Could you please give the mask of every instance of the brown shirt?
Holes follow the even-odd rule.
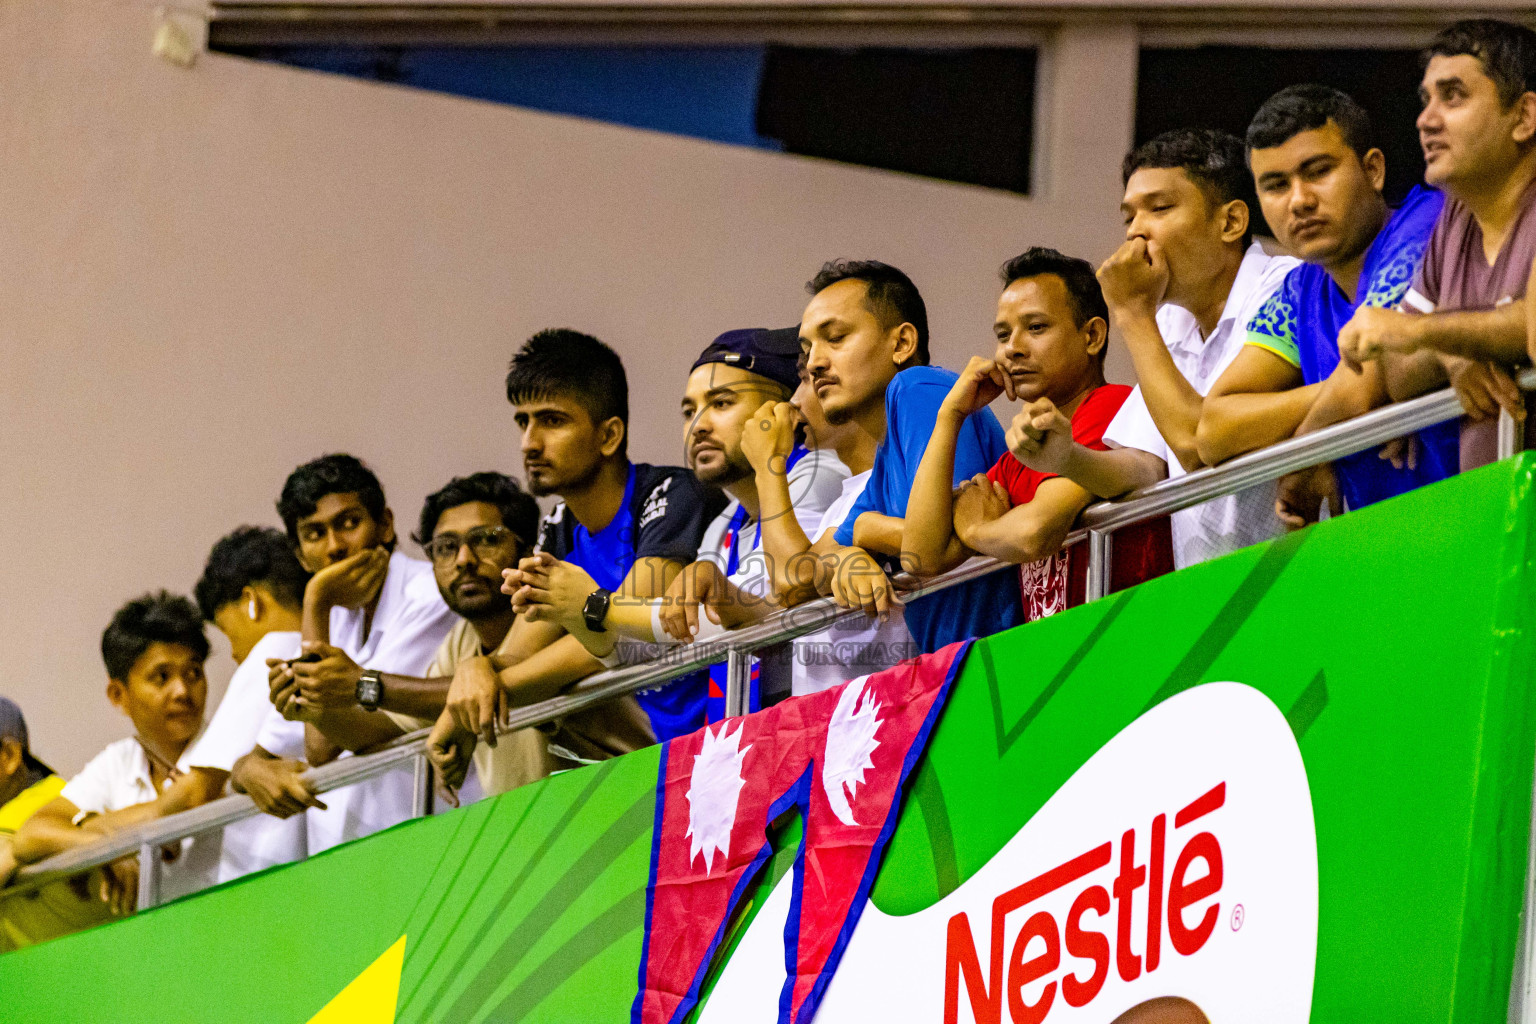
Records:
[[[1532,180],[1522,196],[1520,209],[1494,262],[1490,265],[1485,257],[1482,231],[1471,211],[1460,201],[1448,197],[1433,231],[1424,256],[1403,305],[1422,313],[1491,310],[1524,297],[1536,249],[1536,179]],[[1478,423],[1464,422],[1461,441],[1461,467],[1463,471],[1495,461],[1497,444],[1497,420],[1488,420]]]

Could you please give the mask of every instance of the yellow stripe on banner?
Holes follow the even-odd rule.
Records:
[[[395,1021],[398,993],[407,938],[402,937],[352,981],[310,1020],[307,1024],[391,1024]]]

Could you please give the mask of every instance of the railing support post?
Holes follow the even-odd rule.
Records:
[[[426,754],[422,753],[413,759],[414,780],[413,795],[412,818],[419,818],[432,815],[434,805],[434,782],[432,768]]]
[[[1516,421],[1507,410],[1501,409],[1498,417],[1497,440],[1497,456],[1499,460],[1508,459],[1523,448],[1523,424]]]
[[[1086,599],[1091,602],[1102,598],[1109,592],[1112,566],[1112,533],[1092,529],[1088,536],[1089,557],[1086,586]]]
[[[138,854],[139,873],[138,878],[137,909],[141,911],[156,907],[161,900],[161,874],[162,860],[159,846],[152,844],[142,844]]]
[[[727,681],[725,695],[725,713],[727,717],[734,717],[746,714],[749,710],[750,690],[750,664],[752,655],[750,651],[739,650],[732,648],[727,655]]]

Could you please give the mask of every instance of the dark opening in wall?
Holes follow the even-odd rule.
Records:
[[[1386,197],[1394,204],[1423,179],[1424,165],[1414,123],[1419,111],[1417,92],[1420,76],[1417,51],[1376,49],[1316,50],[1210,46],[1197,48],[1143,49],[1140,54],[1135,141],[1139,144],[1164,131],[1184,127],[1219,128],[1243,137],[1254,113],[1267,97],[1290,84],[1315,82],[1333,86],[1350,94],[1370,113],[1387,163]]]
[[[740,145],[790,152],[1028,194],[1030,184],[1036,57],[1034,49],[811,48],[780,46],[593,46],[227,45],[220,47],[234,55]]]

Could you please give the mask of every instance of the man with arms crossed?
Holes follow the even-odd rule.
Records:
[[[1092,463],[1096,458],[1115,467],[1124,463],[1123,453],[1107,451],[1101,435],[1131,394],[1129,386],[1105,384],[1103,364],[1108,332],[1108,310],[1090,264],[1049,249],[1033,247],[1004,265],[995,326],[997,344],[994,358],[973,357],[941,404],[931,438],[913,483],[903,534],[903,561],[936,576],[978,553],[1020,565],[1019,587],[1025,621],[1034,621],[1086,600],[1087,562],[1082,544],[1061,552],[1062,543],[1093,494],[1076,480],[1093,478]],[[956,438],[965,419],[1002,395],[1027,402],[1009,430],[1009,448],[987,472],[964,482],[952,496]],[[1172,569],[1172,552],[1167,518],[1130,527],[1117,536],[1112,585],[1117,590]]]
[[[613,601],[659,598],[683,566],[693,561],[706,524],[725,504],[719,493],[705,493],[688,469],[631,463],[627,456],[628,388],[619,355],[596,338],[571,330],[551,329],[535,335],[513,356],[506,389],[520,429],[527,487],[536,496],[557,494],[562,501],[543,523],[539,550],[582,567]],[[461,660],[428,746],[430,758],[450,788],[463,778],[477,743],[496,744],[495,730],[508,708],[542,702],[603,665],[558,624],[519,617],[494,655]],[[692,731],[703,724],[706,681],[698,674],[567,717],[552,730],[550,752],[569,761],[591,762]],[[600,595],[591,610],[596,622],[606,613]]]
[[[1277,239],[1302,260],[1247,325],[1246,346],[1206,395],[1198,437],[1202,459],[1209,464],[1359,415],[1388,401],[1385,379],[1374,364],[1359,375],[1340,363],[1336,338],[1360,306],[1392,307],[1402,300],[1441,206],[1440,194],[1415,187],[1400,208],[1390,209],[1380,193],[1385,180],[1385,157],[1373,143],[1369,115],[1348,95],[1322,85],[1298,85],[1279,91],[1260,107],[1248,129],[1248,159],[1266,219]],[[1457,464],[1455,423],[1422,430],[1405,454],[1400,445],[1388,446],[1394,457],[1367,451],[1284,478],[1278,487],[1277,512],[1288,527],[1315,522],[1325,501],[1331,513],[1360,507],[1453,474]],[[1309,394],[1302,385],[1323,385]]]
[[[1392,398],[1400,400],[1455,381],[1469,419],[1461,429],[1461,469],[1470,469],[1494,460],[1497,449],[1496,414],[1501,406],[1521,420],[1527,405],[1506,368],[1524,361],[1526,284],[1536,252],[1536,31],[1500,20],[1461,21],[1440,33],[1423,53],[1422,112],[1416,122],[1426,161],[1426,182],[1444,190],[1447,199],[1401,310],[1362,307],[1338,335],[1341,359],[1353,368],[1380,358]]]

